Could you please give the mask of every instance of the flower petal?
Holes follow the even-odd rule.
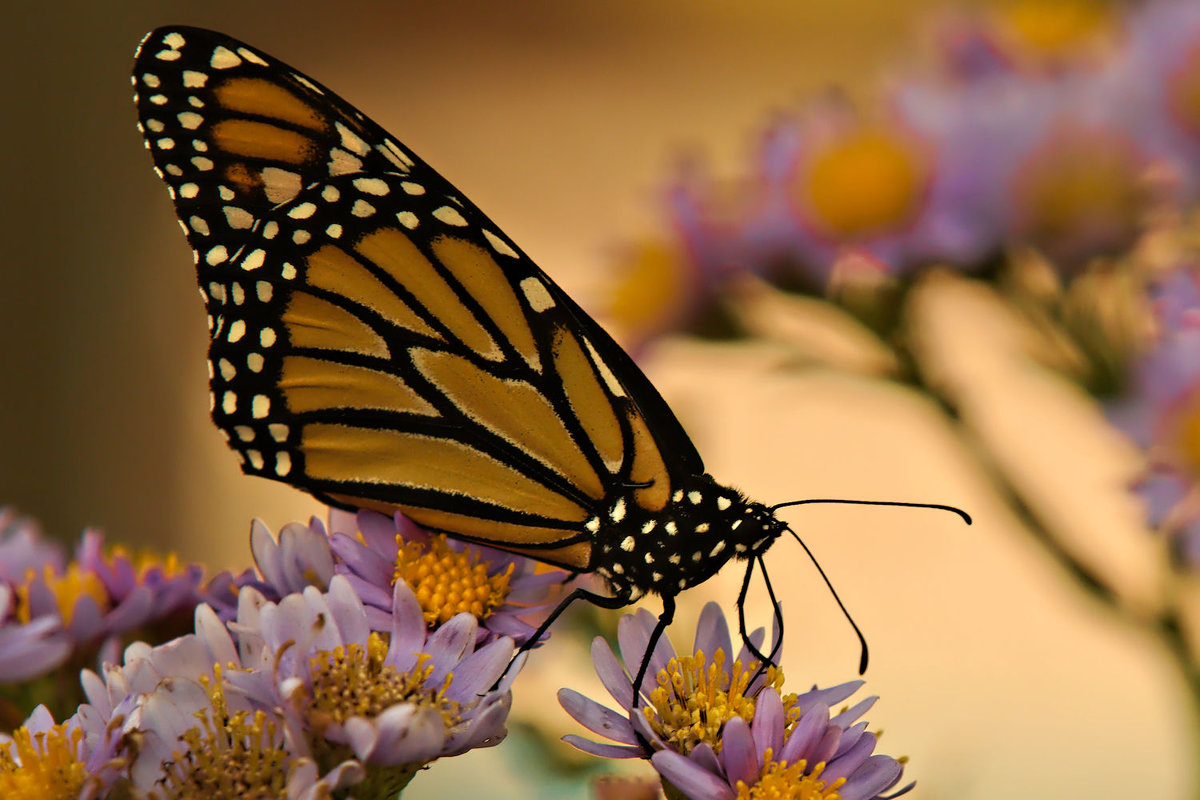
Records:
[[[725,653],[727,663],[735,656],[727,622],[723,612],[717,603],[710,601],[703,608],[699,617],[692,653],[700,649],[711,660],[718,649]]]
[[[606,640],[598,636],[593,639],[591,650],[592,659],[598,677],[615,701],[623,708],[629,708],[633,700],[633,692],[632,681],[616,657]]]
[[[627,717],[599,704],[576,691],[568,688],[563,688],[558,691],[558,702],[570,716],[590,731],[624,744],[640,746]]]
[[[562,741],[573,746],[582,751],[590,754],[606,758],[640,758],[644,756],[642,748],[601,743],[586,739],[574,734],[570,734],[562,737]]]
[[[754,785],[761,770],[759,750],[749,724],[740,716],[735,716],[726,723],[722,732],[720,760],[729,784],[735,787],[740,780],[748,785]]]
[[[699,767],[685,757],[671,750],[664,750],[656,753],[651,757],[651,763],[660,774],[684,795],[692,800],[734,800],[736,795],[725,780]]]
[[[865,764],[856,771],[839,790],[842,800],[865,800],[872,798],[894,785],[901,777],[904,768],[894,759],[883,755],[875,755],[868,759]]]

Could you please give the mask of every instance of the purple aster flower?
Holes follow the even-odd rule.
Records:
[[[255,563],[263,580],[249,582],[269,599],[276,600],[289,594],[302,591],[307,585],[326,590],[334,573],[334,560],[326,527],[321,520],[313,516],[307,526],[300,523],[288,523],[281,529],[277,541],[264,523],[257,519],[252,522],[250,544]]]
[[[195,611],[195,631],[155,647],[137,641],[126,649],[122,666],[107,666],[101,676],[86,670],[81,677],[89,702],[80,707],[78,717],[87,742],[118,742],[117,754],[131,762],[123,771],[134,796],[154,800],[197,797],[208,788],[235,782],[247,796],[305,800],[318,800],[364,779],[362,764],[349,758],[335,761],[323,774],[308,749],[307,739],[273,709],[258,707],[239,692],[229,692],[225,672],[245,673],[241,651],[254,654],[254,631],[246,630],[248,641],[237,644],[212,608],[202,604]]]
[[[0,508],[0,582],[15,585],[20,583],[31,569],[38,573],[48,566],[58,571],[62,570],[66,559],[62,548],[58,543],[46,539],[38,524],[32,519],[20,516],[11,508]]]
[[[337,558],[334,571],[346,577],[366,607],[371,629],[385,631],[392,625],[394,584],[407,581],[416,597],[428,626],[443,624],[459,613],[466,612],[477,618],[479,641],[507,636],[521,645],[536,631],[536,625],[525,620],[551,607],[558,588],[569,579],[570,574],[523,557],[490,548],[464,543],[428,532],[398,512],[393,519],[373,511],[361,511],[355,516],[339,512],[331,513],[332,547]]]
[[[77,655],[80,665],[115,660],[123,641],[135,636],[162,641],[185,629],[192,611],[204,594],[202,568],[197,565],[181,565],[173,555],[161,560],[146,555],[135,559],[119,547],[105,549],[101,532],[87,529],[78,544],[75,559],[64,565],[56,558],[45,558],[39,567],[28,568],[18,583],[0,585],[0,640],[12,645],[0,655],[0,683],[17,683],[51,670]],[[52,698],[42,698],[49,705]]]
[[[49,797],[76,800],[90,800],[103,796],[119,776],[125,762],[115,757],[118,739],[116,730],[98,741],[87,738],[78,717],[73,717],[58,725],[46,706],[38,706],[24,723],[11,734],[0,734],[0,796],[8,800],[42,800]]]
[[[984,79],[999,73],[1021,73],[1032,76],[1087,69],[1108,55],[1113,40],[1120,31],[1120,17],[1109,4],[1085,0],[1027,0],[996,5],[983,13],[963,14],[945,20],[938,43],[941,48],[940,55],[952,77],[966,81]]]
[[[732,800],[748,786],[778,791],[780,786],[806,785],[811,797],[859,800],[876,797],[899,780],[902,768],[894,758],[872,755],[875,738],[858,719],[875,702],[871,697],[831,718],[829,707],[846,699],[862,685],[861,681],[781,697],[782,673],[773,666],[761,671],[745,647],[731,662],[732,643],[725,617],[716,603],[707,604],[701,614],[691,655],[678,656],[664,638],[651,655],[649,676],[655,677],[655,688],[642,687],[638,709],[631,709],[632,685],[630,674],[600,637],[593,642],[593,657],[599,678],[622,709],[617,712],[566,688],[559,693],[560,702],[572,717],[593,732],[614,740],[618,744],[596,742],[572,735],[564,739],[585,752],[611,758],[648,757],[666,783],[693,798]],[[618,633],[623,661],[633,672],[643,659],[656,619],[643,609],[620,620]],[[756,647],[762,646],[762,630],[751,635]]]
[[[1195,269],[1179,268],[1170,273],[1155,290],[1154,300],[1158,330],[1157,342],[1137,366],[1131,391],[1107,408],[1109,418],[1145,450],[1148,460],[1147,470],[1135,487],[1147,506],[1149,523],[1170,536],[1178,561],[1191,569],[1200,569],[1200,274]]]
[[[323,775],[301,739],[291,736],[284,720],[267,711],[251,707],[244,699],[226,692],[218,667],[216,681],[202,682],[180,677],[165,681],[141,700],[141,714],[136,734],[141,746],[129,775],[136,796],[154,800],[211,796],[213,787],[236,785],[239,796],[278,798],[282,800],[320,800],[361,781],[365,775],[361,764],[351,759],[342,760]]]
[[[395,584],[387,636],[370,629],[367,612],[345,575],[332,578],[327,594],[312,587],[270,603],[251,588],[244,589],[237,622],[229,626],[238,635],[247,671],[227,671],[223,679],[257,708],[282,708],[292,730],[305,731],[311,748],[322,764],[334,758],[356,758],[397,792],[422,766],[438,758],[497,743],[503,738],[512,694],[508,688],[520,666],[510,670],[496,692],[489,689],[503,674],[514,654],[513,640],[503,636],[475,649],[477,623],[471,614],[459,614],[430,633],[415,595],[403,580]]]
[[[1161,0],[1142,5],[1130,13],[1127,45],[1121,55],[1118,69],[1124,80],[1119,99],[1140,139],[1165,159],[1185,199],[1194,202],[1200,195],[1200,56],[1200,4],[1176,0]]]

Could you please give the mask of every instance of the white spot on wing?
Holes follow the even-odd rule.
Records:
[[[384,180],[377,178],[358,178],[353,180],[353,184],[360,192],[377,196],[386,196],[389,192],[389,186]]]
[[[627,536],[622,541],[620,545],[621,549],[627,552],[633,551],[635,544],[635,539],[631,536]]]
[[[516,258],[519,257],[517,252],[514,250],[505,242],[489,230],[484,229],[482,233],[494,250],[501,254]]]
[[[357,157],[339,148],[335,148],[331,150],[331,156],[328,165],[329,174],[332,176],[362,172],[362,161]]]
[[[236,67],[242,63],[242,59],[236,54],[223,46],[219,46],[214,49],[213,54],[210,60],[210,66],[215,69],[226,69]]]
[[[416,228],[418,224],[418,218],[414,213],[407,211],[398,212],[396,216],[401,225],[411,230]]]
[[[205,73],[193,70],[185,70],[182,74],[183,84],[185,88],[201,88],[205,86],[208,77]]]
[[[266,252],[262,249],[255,249],[244,258],[241,265],[242,269],[246,271],[251,271],[257,269],[262,266],[265,260]]]
[[[619,397],[625,397],[625,391],[608,366],[601,358],[591,343],[589,339],[581,337],[591,357],[593,362],[597,367],[606,386],[613,395]]]
[[[250,62],[260,66],[267,66],[267,62],[252,51],[245,47],[239,47],[237,52],[241,57]]]
[[[446,224],[459,227],[467,225],[467,221],[457,210],[447,206],[441,206],[432,212],[433,216]]]
[[[520,283],[520,287],[533,312],[540,313],[555,306],[555,302],[543,283],[536,276],[530,276],[523,279]]]
[[[270,398],[262,393],[254,397],[252,401],[252,417],[256,419],[262,419],[268,416],[270,409]]]
[[[301,191],[301,177],[297,173],[275,167],[265,167],[261,173],[264,183],[264,193],[271,202],[279,204],[289,202]]]
[[[370,152],[370,148],[364,140],[340,122],[337,122],[335,127],[339,134],[343,145],[346,149],[360,156],[365,156]]]
[[[315,204],[307,201],[296,206],[288,211],[287,215],[294,219],[306,219],[312,216],[316,210]]]
[[[226,206],[222,208],[228,224],[232,229],[248,229],[252,227],[254,223],[254,217],[248,212],[240,207],[232,206]]]

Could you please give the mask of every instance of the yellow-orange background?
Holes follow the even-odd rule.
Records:
[[[916,52],[920,20],[944,3],[870,0],[537,2],[142,2],[11,4],[0,27],[0,198],[0,496],[66,538],[95,523],[113,540],[167,548],[220,567],[245,566],[249,518],[263,516],[273,528],[317,509],[299,492],[243,477],[207,418],[204,323],[186,247],[134,127],[128,72],[135,43],[151,28],[171,22],[212,27],[247,40],[343,93],[448,176],[587,307],[597,308],[616,244],[662,227],[657,192],[674,156],[698,149],[724,173],[746,163],[755,130],[774,109],[835,86],[861,99]],[[676,407],[716,476],[765,501],[827,496],[951,502],[972,510],[978,524],[967,530],[950,517],[875,509],[795,508],[787,516],[817,553],[870,639],[874,656],[867,689],[882,696],[869,718],[886,731],[881,750],[909,755],[918,798],[1185,797],[1196,767],[1181,695],[1154,642],[1112,622],[1067,582],[1018,528],[929,407],[854,379],[780,371],[773,352],[668,343],[652,353],[646,368]],[[1095,434],[1087,405],[1048,386],[1025,386],[1000,369],[972,378],[1010,410],[1043,399],[1061,416],[1040,427],[1014,412],[996,418],[1009,439],[1059,437],[1058,460],[1030,459],[1080,536],[1097,536],[1110,564],[1141,570],[1130,508],[1115,491],[1125,466],[1116,444]],[[769,559],[788,611],[787,670],[794,688],[851,678],[857,654],[851,635],[794,544],[783,542]],[[500,748],[435,768],[412,783],[408,798],[448,795],[462,781],[491,797],[549,796],[545,787],[529,786]],[[518,682],[516,704],[536,707],[557,733],[578,732],[547,691],[554,685],[596,686],[565,641],[533,659],[546,680]],[[940,307],[952,331],[978,327],[968,300],[951,296]],[[739,577],[730,571],[705,592],[730,604]],[[965,337],[948,359],[975,365],[974,340]],[[759,599],[750,614],[765,623],[768,611]]]

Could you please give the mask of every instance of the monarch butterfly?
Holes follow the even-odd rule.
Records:
[[[403,513],[427,528],[607,579],[611,597],[577,588],[547,620],[533,642],[574,598],[614,609],[652,592],[662,598],[663,612],[634,684],[639,687],[655,641],[673,617],[676,594],[707,579],[732,557],[749,562],[738,603],[741,634],[748,644],[742,607],[754,565],[787,528],[768,507],[716,482],[667,404],[626,353],[498,228],[446,180],[347,102],[289,66],[225,35],[190,27],[165,27],[149,33],[138,48],[133,79],[140,128],[192,249],[211,336],[209,358],[212,417],[241,461],[243,471],[292,484],[335,506]]]

